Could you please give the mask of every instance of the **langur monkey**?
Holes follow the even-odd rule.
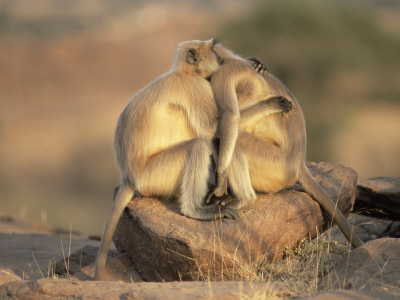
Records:
[[[182,42],[176,49],[173,68],[138,92],[129,102],[121,114],[116,127],[114,145],[117,163],[121,174],[121,183],[102,237],[95,268],[95,279],[99,280],[103,277],[107,253],[119,219],[125,207],[138,191],[142,196],[156,197],[168,201],[178,198],[181,213],[188,217],[203,220],[208,220],[221,217],[236,218],[239,210],[233,206],[211,206],[204,203],[211,186],[215,184],[215,170],[212,170],[212,162],[215,152],[213,138],[215,134],[217,121],[217,109],[210,84],[209,79],[220,67],[221,61],[214,48],[215,40]],[[238,182],[238,187],[246,199],[255,196],[251,187],[241,187],[240,172],[235,172],[230,180],[233,184]],[[264,106],[268,108],[273,107],[277,112],[285,109],[278,98],[272,97]],[[233,154],[230,165],[238,170],[247,168],[243,157],[236,158]],[[254,61],[246,61],[249,66],[254,65]],[[257,112],[250,109],[247,114]]]
[[[222,61],[222,65],[210,80],[219,113],[219,121],[217,133],[220,139],[217,167],[217,182],[214,192],[206,199],[206,203],[214,202],[218,205],[223,206],[233,200],[225,197],[228,193],[228,185],[233,194],[237,199],[235,183],[230,182],[231,162],[236,151],[243,155],[248,166],[250,181],[247,176],[242,176],[242,186],[252,186],[256,192],[274,193],[299,183],[333,218],[336,223],[353,246],[357,247],[363,244],[343,215],[341,211],[337,209],[333,201],[311,175],[306,165],[306,133],[304,117],[301,109],[295,98],[290,92],[277,78],[266,72],[260,75],[255,72],[253,68],[249,67],[246,61],[218,44],[214,48]],[[249,117],[246,113],[263,105],[265,99],[272,94],[279,95],[291,100],[291,110],[284,113],[272,113],[268,110],[260,110],[259,114],[253,113]],[[237,205],[239,209],[250,206],[255,198],[249,198],[245,201],[239,201]]]

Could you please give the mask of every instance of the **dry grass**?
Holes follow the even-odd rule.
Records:
[[[64,250],[64,245],[62,236],[60,236],[60,242],[63,260],[64,264],[65,272],[60,276],[57,272],[57,262],[55,258],[54,257],[50,259],[49,260],[47,268],[47,272],[46,277],[41,268],[33,252],[32,256],[35,262],[37,268],[43,279],[44,278],[62,278],[64,277],[71,281],[70,266],[71,249],[72,241],[72,225],[70,222],[69,238],[68,247],[68,251],[67,256]]]
[[[340,232],[336,229],[332,234],[331,229],[313,239],[303,239],[298,246],[293,249],[284,249],[285,255],[283,259],[273,263],[264,263],[260,265],[255,265],[251,256],[250,243],[245,232],[243,233],[238,245],[228,245],[223,241],[222,230],[222,219],[214,221],[214,249],[212,266],[208,265],[202,265],[203,262],[198,261],[192,258],[187,258],[194,261],[199,271],[191,274],[193,280],[208,281],[240,280],[241,281],[277,283],[287,288],[295,294],[300,296],[311,295],[319,292],[319,282],[322,277],[326,275],[335,267],[335,259],[345,257],[350,253],[351,245],[346,241]],[[239,255],[239,247],[246,247],[247,256]],[[261,293],[250,299],[266,299],[266,294]],[[271,293],[267,297],[274,297]],[[268,290],[264,293],[269,293],[272,291]]]
[[[337,241],[331,240],[324,234],[312,240],[304,239],[295,249],[287,249],[285,259],[272,264],[266,264],[259,270],[259,274],[266,280],[274,282],[278,282],[292,290],[296,295],[309,295],[314,294],[319,291],[318,283],[320,279],[331,271],[335,265],[335,258],[347,255],[351,249],[349,244],[343,244]]]
[[[193,280],[210,281],[239,280],[248,281],[262,281],[252,267],[254,264],[250,249],[251,245],[247,231],[242,233],[238,242],[234,245],[231,241],[227,244],[225,240],[229,238],[223,235],[222,218],[213,221],[213,248],[214,248],[211,266],[203,261],[202,262],[195,260],[194,261],[199,271],[191,274]],[[244,248],[244,251],[240,251],[239,248]]]
[[[351,246],[339,229],[335,226],[313,239],[306,238],[300,242],[298,246],[292,249],[285,249],[285,255],[283,259],[273,263],[265,263],[257,267],[249,267],[248,261],[236,255],[237,250],[232,252],[224,251],[222,243],[217,232],[215,235],[217,246],[215,256],[223,256],[226,261],[233,261],[233,267],[228,268],[225,264],[218,275],[202,272],[199,266],[198,280],[214,281],[228,279],[235,277],[241,280],[255,282],[259,281],[274,284],[278,284],[289,289],[295,296],[304,296],[313,295],[320,292],[324,292],[334,288],[326,279],[333,278],[338,279],[341,283],[340,288],[345,288],[347,275],[343,278],[339,278],[334,269],[338,261],[341,261],[348,265],[351,251]],[[396,286],[389,285],[383,281],[382,275],[385,269],[393,258],[388,258],[388,260],[375,271],[365,283],[364,286],[374,283],[379,283],[376,288],[378,290],[399,293],[400,289]],[[362,227],[368,225],[374,228],[380,220],[366,222],[365,218],[355,215],[351,215],[348,220],[360,227],[355,231],[360,231]],[[243,299],[283,299],[279,293],[275,295],[269,293],[275,289],[272,288],[256,294],[249,298],[244,297]],[[322,285],[322,279],[325,279]]]

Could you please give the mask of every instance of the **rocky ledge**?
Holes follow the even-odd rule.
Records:
[[[290,189],[275,196],[261,195],[255,206],[243,212],[239,220],[218,220],[211,222],[201,222],[185,218],[178,213],[174,207],[164,207],[154,199],[134,200],[126,210],[115,238],[120,249],[128,247],[127,240],[135,241],[142,252],[119,253],[113,246],[109,252],[105,281],[93,281],[94,261],[100,241],[60,231],[49,226],[0,216],[0,299],[183,299],[304,299],[308,300],[343,299],[400,299],[400,241],[399,236],[400,220],[380,219],[364,215],[352,215],[352,221],[358,234],[367,243],[356,249],[351,249],[336,226],[321,234],[321,230],[331,225],[330,219],[323,215],[318,205],[304,193],[296,189]],[[350,212],[354,197],[355,172],[339,165],[322,163],[309,165],[314,175],[344,212]],[[400,200],[398,194],[400,183],[398,178],[380,179],[379,186],[388,188],[369,187],[371,195],[359,193],[367,185],[363,181],[358,187],[358,201],[367,201],[373,210],[380,207],[380,199]],[[177,270],[182,270],[181,277],[186,276],[190,279],[206,279],[206,281],[140,282],[147,276],[164,276],[172,279]],[[167,259],[181,258],[182,266],[167,265],[174,271],[163,271],[156,259],[163,259],[172,253]],[[284,251],[276,245],[293,246],[296,242],[287,239],[290,233],[297,242],[301,235],[308,237],[317,234],[317,238],[301,243],[292,250],[288,248]],[[227,273],[241,271],[236,263],[243,262],[246,267],[257,268],[256,260],[262,261],[262,268],[251,275],[251,271],[245,271],[239,275]],[[129,231],[124,238],[121,233],[129,228],[123,222],[138,224],[134,234],[144,233],[135,240]],[[199,245],[206,249],[203,253],[207,258],[212,253],[211,262],[195,260],[196,255],[201,256],[201,251],[183,252],[189,249],[199,249]],[[155,271],[140,268],[140,260],[150,263],[146,255],[154,259]],[[151,223],[158,223],[164,236],[155,237]],[[219,278],[243,278],[248,281],[211,281]],[[182,232],[182,226],[189,226],[191,234]],[[194,260],[197,267],[194,271],[182,272],[191,268]],[[282,260],[278,260],[283,251],[286,255]],[[221,275],[215,274],[213,270],[219,270]],[[139,222],[138,215],[144,216]],[[267,243],[276,243],[273,247]],[[141,206],[143,211],[137,212]]]
[[[147,281],[206,280],[251,280],[257,269],[262,263],[275,261],[283,257],[284,249],[291,249],[306,237],[314,237],[325,228],[332,225],[331,219],[322,213],[319,205],[306,193],[298,189],[288,189],[274,195],[266,194],[258,194],[257,199],[252,207],[241,212],[240,218],[235,220],[225,219],[218,219],[214,221],[201,221],[188,218],[180,214],[177,207],[165,205],[156,199],[146,198],[135,198],[124,211],[114,236],[115,247],[121,252],[126,252],[141,275]],[[357,173],[353,170],[334,163],[309,163],[310,171],[343,213],[348,214],[352,209],[356,192]]]

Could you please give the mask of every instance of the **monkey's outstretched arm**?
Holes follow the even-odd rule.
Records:
[[[242,127],[257,121],[261,118],[275,113],[286,113],[291,110],[293,105],[291,101],[282,96],[278,96],[274,95],[267,99],[262,101],[257,102],[256,104],[246,108],[240,110],[240,121],[239,126]]]

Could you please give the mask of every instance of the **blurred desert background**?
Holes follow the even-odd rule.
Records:
[[[270,72],[278,76],[294,94],[303,107],[308,129],[308,161],[335,161],[354,168],[361,178],[384,176],[400,176],[400,5],[397,1],[261,1],[251,0],[197,1],[59,0],[0,0],[0,215],[11,215],[35,221],[42,221],[87,235],[101,233],[112,204],[113,189],[119,182],[119,175],[114,161],[113,146],[113,133],[119,114],[134,93],[170,68],[175,47],[180,41],[216,37],[226,46],[245,57],[256,57],[268,65]]]

